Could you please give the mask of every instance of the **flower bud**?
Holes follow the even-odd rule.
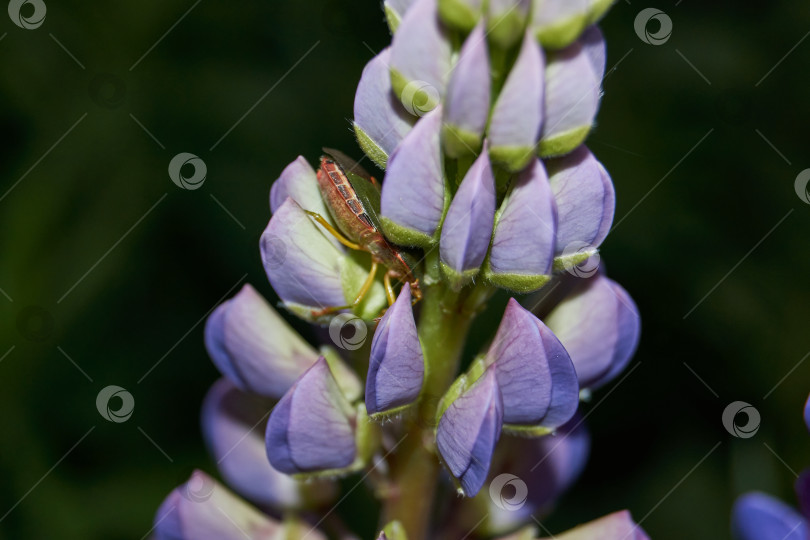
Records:
[[[414,2],[414,0],[384,0],[384,10],[389,28],[392,34],[396,31],[404,15]]]
[[[532,18],[532,29],[537,39],[546,49],[560,49],[572,43],[581,33],[589,22],[589,0],[535,0]]]
[[[306,534],[311,540],[326,540],[325,536],[319,531],[299,522],[279,523],[261,512],[236,496],[208,475],[200,471],[194,471],[188,481],[171,492],[156,512],[154,530],[156,540],[243,540],[246,535],[250,538],[272,538]]]
[[[731,522],[732,535],[737,540],[803,540],[810,536],[810,528],[805,518],[790,506],[775,498],[760,492],[750,492],[738,498],[733,506]]]
[[[494,178],[485,143],[483,150],[467,172],[451,202],[442,227],[440,245],[441,268],[454,288],[460,288],[471,280],[477,275],[486,255],[492,235],[496,199]]]
[[[549,157],[566,154],[574,149],[582,143],[591,129],[598,109],[601,93],[601,78],[594,66],[594,61],[588,51],[592,50],[577,42],[562,50],[548,53],[545,71],[545,116],[538,150],[540,157]]]
[[[272,402],[242,392],[226,379],[220,379],[211,388],[205,398],[202,408],[202,431],[208,447],[224,479],[238,492],[251,501],[261,506],[282,510],[295,509],[327,502],[335,496],[336,490],[334,485],[326,481],[304,484],[274,469],[267,460],[264,439],[264,434]]]
[[[271,212],[275,213],[288,197],[292,198],[299,206],[320,214],[328,218],[329,214],[320,192],[315,171],[303,156],[299,156],[295,160],[285,167],[278,179],[272,184],[270,194],[270,204]]]
[[[452,401],[443,413],[438,423],[436,441],[440,456],[451,473],[461,486],[460,490],[463,495],[470,497],[474,496],[484,484],[495,447],[501,433],[503,410],[503,402],[493,369],[487,369],[482,376]]]
[[[590,437],[581,417],[576,414],[569,422],[559,428],[555,434],[537,438],[505,437],[500,441],[494,455],[486,489],[482,490],[473,500],[461,500],[451,512],[459,522],[461,528],[470,528],[480,522],[482,514],[487,517],[478,530],[487,535],[502,534],[527,522],[531,522],[531,515],[547,515],[555,501],[577,480],[586,465],[590,448]],[[532,534],[528,539],[533,539],[537,536]]]
[[[287,474],[315,473],[322,475],[335,475],[354,470],[362,466],[366,458],[365,445],[370,427],[364,415],[357,415],[364,407],[353,407],[342,392],[325,359],[320,358],[296,382],[282,398],[273,410],[269,418],[266,435],[267,455],[273,467]]]
[[[465,32],[469,32],[478,22],[482,14],[482,0],[438,0],[438,4],[439,14],[443,22],[450,26]]]
[[[452,67],[451,60],[452,48],[445,29],[439,20],[438,13],[437,0],[416,0],[407,12],[392,39],[390,62],[391,84],[395,95],[399,98],[406,110],[416,116],[423,116],[435,108],[444,95],[448,77]]]
[[[382,226],[387,237],[398,244],[412,246],[429,247],[436,243],[436,233],[445,209],[445,187],[442,152],[440,138],[442,119],[441,106],[421,119],[390,156],[381,195],[381,218]]]
[[[412,309],[410,285],[406,283],[402,288],[396,301],[386,312],[377,326],[371,346],[368,375],[366,380],[365,399],[366,408],[370,416],[392,414],[412,404],[419,398],[424,378],[424,360]]]
[[[261,237],[261,249],[264,266],[270,282],[286,308],[305,320],[313,320],[313,314],[327,307],[343,306],[352,302],[369,271],[353,258],[345,254],[310,218],[294,200],[288,198],[275,212]],[[385,304],[385,295],[381,283],[375,283],[358,310],[358,317],[373,318]]]
[[[449,81],[444,110],[443,143],[446,153],[452,157],[459,157],[476,153],[480,148],[489,113],[491,87],[490,68],[483,22],[470,33],[465,41]]]
[[[248,284],[235,296],[217,307],[208,319],[205,328],[205,341],[209,354],[217,368],[232,382],[243,390],[275,399],[280,398],[302,373],[317,360],[318,355],[255,290]]]
[[[555,262],[556,268],[570,268],[580,263],[589,256],[596,254],[599,247],[609,232],[613,221],[615,206],[615,193],[610,177],[604,168],[586,147],[583,145],[564,157],[547,160],[546,166],[558,213],[558,222],[556,240],[556,258]]]
[[[504,50],[516,43],[524,33],[531,5],[531,0],[488,0],[488,14],[487,27],[489,40]]]
[[[568,421],[575,414],[579,400],[579,390],[576,373],[570,357],[558,339],[546,325],[512,298],[509,301],[493,341],[485,357],[485,364],[494,367],[503,400],[504,429],[532,436],[547,434]]]
[[[391,153],[413,127],[414,118],[393,95],[388,65],[390,61],[390,48],[386,48],[369,62],[364,69],[355,95],[354,108],[354,129],[360,147],[377,165],[384,169]]]
[[[521,170],[534,158],[535,150],[543,121],[544,93],[543,73],[544,61],[542,50],[528,33],[524,37],[520,52],[493,107],[491,120],[487,135],[491,146],[490,151],[493,161],[503,165],[508,170],[514,172]]]
[[[547,283],[550,277],[555,248],[555,232],[558,226],[557,210],[551,188],[542,162],[533,156],[533,162],[514,178],[507,194],[496,215],[492,244],[484,269],[485,278],[499,286],[518,292],[529,292],[538,289]]]
[[[634,522],[629,511],[624,510],[610,514],[598,519],[576,527],[553,537],[557,540],[588,540],[592,539],[607,540],[650,540],[648,536],[639,525]],[[542,540],[551,540],[551,538],[543,538]]]
[[[609,382],[624,370],[636,349],[640,333],[640,318],[634,302],[623,288],[602,274],[597,274],[594,278],[578,280],[570,294],[545,317],[545,322],[563,344],[575,366],[580,387],[595,389]]]

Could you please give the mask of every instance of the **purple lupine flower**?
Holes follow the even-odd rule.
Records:
[[[326,538],[321,532],[297,521],[281,523],[264,514],[237,497],[212,478],[201,471],[194,471],[186,483],[173,490],[164,501],[156,513],[154,531],[156,540],[242,540],[246,537],[258,539],[285,537],[291,534],[305,534],[313,540],[325,540]]]
[[[594,61],[589,53],[591,46],[585,47],[581,42],[576,42],[564,49],[548,53],[545,71],[546,91],[545,98],[544,121],[538,151],[542,157],[558,156],[570,152],[582,143],[592,127],[599,105],[601,94],[601,74],[597,72]]]
[[[548,160],[546,164],[550,183],[556,204],[559,225],[556,238],[556,255],[574,253],[578,256],[587,251],[588,255],[595,254],[597,249],[608,234],[613,220],[615,208],[615,194],[612,182],[607,172],[586,147],[583,145],[566,156]],[[561,261],[560,265],[565,266],[569,261]]]
[[[732,537],[737,540],[806,540],[810,535],[810,469],[805,469],[794,484],[801,512],[776,498],[758,491],[749,492],[737,498],[732,509],[731,522]],[[810,397],[809,395],[802,414],[807,428],[810,431]]]
[[[246,284],[237,295],[217,307],[207,321],[205,331],[205,342],[210,356],[217,367],[229,380],[243,390],[278,400],[302,373],[318,359],[318,353],[291,328],[252,286]]]
[[[500,441],[494,455],[486,489],[482,489],[474,498],[457,500],[451,510],[459,529],[468,530],[473,528],[487,535],[498,535],[518,528],[527,522],[531,522],[531,516],[545,515],[551,510],[556,499],[569,489],[581,474],[586,464],[590,448],[590,436],[580,415],[575,415],[569,422],[559,428],[554,435],[537,438],[505,437]],[[481,516],[487,516],[482,523]]]
[[[349,305],[365,278],[367,271],[335,244],[333,238],[322,231],[319,225],[315,224],[296,201],[288,197],[275,212],[262,235],[260,243],[263,264],[269,280],[287,309],[306,320],[312,320],[315,314],[326,307]],[[377,284],[377,290],[363,306],[363,318],[370,318],[382,308],[384,300],[381,285]]]
[[[326,360],[322,357],[300,377],[278,403],[269,417],[266,435],[267,455],[272,466],[282,472],[290,474],[348,469],[358,457],[357,433],[358,429],[357,411],[342,392]]]
[[[209,450],[225,480],[239,493],[249,500],[261,506],[280,510],[295,509],[326,502],[333,498],[336,492],[334,485],[325,481],[303,484],[274,469],[267,460],[264,437],[267,415],[272,408],[272,402],[242,392],[226,379],[220,379],[210,389],[203,403],[201,418],[203,434]]]
[[[560,341],[544,323],[512,298],[508,303],[498,330],[485,358],[485,363],[494,367],[499,387],[503,396],[504,424],[517,431],[547,433],[566,423],[577,410],[579,399],[579,389],[575,369],[570,357]]]
[[[287,199],[291,198],[300,206],[328,218],[329,213],[320,193],[315,172],[303,156],[299,156],[285,168],[278,179],[272,184],[270,194],[270,204],[271,212],[275,213]]]
[[[437,0],[416,0],[406,13],[392,39],[390,62],[391,82],[394,93],[399,98],[406,110],[416,116],[422,116],[435,108],[444,94],[451,67],[452,48],[446,30],[437,17]]]
[[[481,147],[483,134],[486,126],[490,104],[491,88],[489,60],[483,22],[479,23],[467,37],[461,49],[458,60],[452,72],[448,85],[442,133],[445,152],[452,157],[458,157],[476,153]]]
[[[386,48],[371,60],[364,69],[355,95],[354,108],[354,128],[360,148],[379,166],[385,168],[389,156],[412,128],[415,119],[402,105],[392,92],[389,69],[390,57],[390,48]]]
[[[383,228],[387,236],[396,242],[405,245],[428,247],[436,242],[435,236],[441,222],[446,204],[443,164],[440,136],[442,124],[442,108],[438,107],[421,119],[390,156],[381,197],[381,218]]]
[[[547,513],[556,499],[571,487],[584,470],[590,450],[590,436],[580,416],[574,416],[569,422],[562,426],[552,435],[539,438],[528,438],[513,437],[505,438],[503,448],[498,448],[490,479],[488,498],[489,528],[505,530],[513,528],[531,519],[531,515],[541,512]],[[502,486],[494,485],[492,480],[504,474],[516,477],[527,486],[525,499],[511,500],[510,495]]]
[[[368,375],[366,379],[365,404],[369,415],[390,414],[414,403],[420,394],[424,378],[424,359],[411,304],[412,300],[410,286],[407,282],[403,287],[396,301],[386,312],[377,326],[371,346]]]
[[[467,496],[473,496],[480,490],[485,481],[494,449],[501,432],[503,412],[503,403],[500,389],[493,369],[487,369],[484,374],[451,403],[441,416],[437,427],[436,442],[440,455],[450,471],[460,484],[462,493]]]
[[[492,234],[496,200],[494,178],[485,143],[484,150],[469,169],[449,207],[441,232],[440,251],[443,272],[457,289],[469,282],[477,273],[485,258]]]
[[[736,540],[806,540],[810,534],[807,519],[790,506],[775,498],[760,492],[752,492],[738,498],[732,510],[732,533]]]
[[[414,2],[416,0],[384,0],[384,10],[391,34],[396,31],[404,15]]]
[[[590,0],[544,0],[540,2],[535,2],[535,8],[532,15],[532,29],[538,41],[545,47],[552,49],[557,49],[567,46],[581,34],[589,22],[589,6]]]
[[[496,215],[492,244],[484,270],[485,277],[497,285],[518,292],[529,292],[540,288],[549,281],[554,258],[558,217],[556,205],[544,166],[539,159],[533,158],[533,162],[516,177]]]
[[[544,58],[542,50],[530,35],[526,33],[519,54],[493,107],[488,134],[493,161],[502,164],[508,171],[519,171],[534,159],[535,150],[544,118]]]
[[[610,514],[598,519],[576,527],[553,537],[558,540],[589,540],[593,539],[604,540],[651,540],[639,525],[635,523],[629,511],[624,510]],[[544,537],[539,540],[552,540]]]
[[[638,345],[640,330],[640,318],[635,304],[627,292],[619,285],[599,272],[592,278],[579,280],[567,297],[545,317],[545,322],[560,340],[568,352],[575,367],[580,387],[596,389],[613,379],[624,370]]]

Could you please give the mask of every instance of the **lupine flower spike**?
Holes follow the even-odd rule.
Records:
[[[381,516],[370,516],[366,534],[381,540],[457,537],[538,540],[532,517],[550,512],[584,469],[590,447],[579,396],[598,391],[626,369],[639,342],[640,317],[631,296],[598,267],[599,251],[612,225],[616,195],[610,175],[584,144],[598,114],[607,57],[604,38],[595,25],[611,0],[385,0],[382,5],[393,40],[359,72],[351,125],[359,148],[348,153],[327,149],[319,156],[295,156],[270,187],[270,216],[258,249],[272,291],[248,285],[212,312],[205,327],[205,348],[223,377],[213,384],[202,407],[203,435],[222,477],[239,496],[201,471],[169,494],[155,517],[157,538],[190,539],[354,537],[329,504],[347,497],[338,479],[353,474],[353,489],[380,500]],[[564,539],[647,539],[625,510],[555,535]],[[763,527],[806,523],[789,511],[760,497],[741,501],[745,514],[734,529],[759,534]],[[799,483],[802,505],[809,505],[807,476]],[[321,342],[298,335],[308,322]],[[485,347],[472,351],[470,328],[480,334],[474,342]],[[453,484],[460,497],[454,499],[443,487]],[[507,485],[515,487],[514,496],[501,491]],[[494,296],[499,289],[517,297]]]

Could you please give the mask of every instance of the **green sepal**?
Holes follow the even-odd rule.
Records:
[[[383,231],[388,239],[399,245],[419,247],[427,249],[436,244],[436,239],[424,233],[398,224],[382,215],[380,220]]]
[[[572,129],[549,138],[541,138],[538,145],[538,155],[542,158],[546,158],[560,156],[568,153],[574,150],[584,141],[591,129],[591,125],[587,125]]]
[[[324,345],[320,347],[319,354],[325,358],[332,374],[344,396],[351,402],[353,402],[360,398],[363,392],[363,388],[362,383],[352,368],[349,367],[342,359],[337,351],[332,347]]]
[[[515,424],[503,424],[502,428],[503,432],[511,435],[528,438],[536,438],[551,434],[555,430],[541,426],[521,425]]]
[[[366,155],[377,165],[382,169],[385,170],[387,164],[388,154],[360,128],[358,124],[353,122],[353,126],[358,144]]]
[[[536,38],[543,47],[549,49],[560,49],[566,47],[577,39],[589,23],[589,18],[587,13],[580,13],[549,26],[541,27],[536,27],[534,30]]]
[[[443,275],[450,286],[454,291],[458,291],[465,286],[473,281],[473,279],[480,273],[480,268],[476,268],[460,272],[458,272],[441,261],[440,266]]]
[[[387,540],[408,540],[408,538],[403,525],[398,520],[394,520],[389,523],[384,527],[382,532],[384,533]]]
[[[395,10],[390,7],[386,3],[384,6],[384,10],[387,23],[391,33],[393,35],[398,27],[401,21],[401,17]]]
[[[438,7],[439,14],[443,22],[449,26],[467,32],[471,31],[481,17],[481,12],[473,8],[468,4],[462,0],[438,0]]]
[[[398,406],[387,410],[368,415],[370,419],[376,422],[381,423],[394,419],[414,406],[419,400],[415,400],[414,402]]]
[[[474,156],[480,150],[482,143],[482,138],[480,134],[455,126],[448,124],[444,124],[442,128],[442,141],[444,150],[447,155],[453,158],[458,158],[466,156]]]
[[[513,8],[498,16],[490,18],[487,22],[487,34],[490,42],[496,45],[502,49],[507,49],[516,43],[523,35],[526,24],[526,17],[515,8]]]
[[[556,257],[553,262],[553,271],[558,272],[568,271],[590,258],[598,253],[598,248],[591,248],[593,249],[582,251],[576,251],[568,255],[564,254]]]
[[[549,275],[532,275],[512,273],[497,274],[493,272],[488,258],[484,265],[483,274],[485,279],[499,287],[519,293],[527,293],[535,291],[545,286],[552,277]]]
[[[534,157],[536,148],[533,146],[491,146],[489,150],[490,157],[493,162],[503,168],[511,172],[517,172],[525,168]]]
[[[427,92],[421,87],[413,94],[407,102],[403,100],[408,85],[422,82],[420,81],[412,81],[395,69],[390,70],[392,90],[397,97],[409,113],[421,116],[434,109],[439,104],[440,96]],[[415,104],[418,104],[418,114],[415,110]],[[431,86],[424,82],[427,87],[432,88]]]
[[[616,0],[591,0],[587,15],[588,20],[590,24],[594,24],[602,18],[610,7],[614,4]]]

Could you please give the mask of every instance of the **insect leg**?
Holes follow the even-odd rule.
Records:
[[[350,248],[351,249],[365,251],[361,246],[347,239],[344,235],[325,220],[320,214],[306,210],[304,211],[329,232],[342,244]]]
[[[313,318],[317,318],[344,309],[351,309],[357,306],[363,299],[373,284],[379,265],[376,261],[372,261],[371,267],[367,277],[360,289],[356,297],[352,303],[348,305],[342,306],[327,307],[312,313]]]
[[[384,283],[387,297],[389,304],[389,306],[394,304],[396,297],[391,282],[391,278],[390,273],[386,272],[384,279]]]

